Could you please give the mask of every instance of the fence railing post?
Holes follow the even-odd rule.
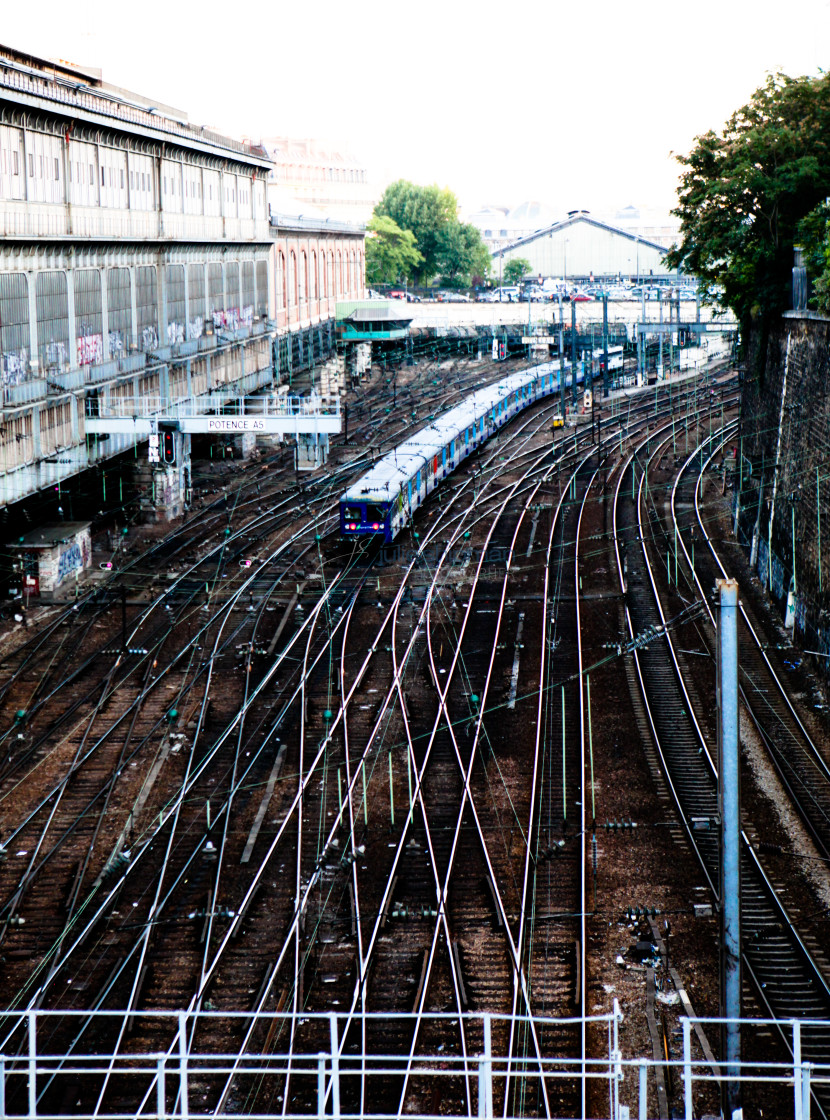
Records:
[[[691,1023],[688,1017],[683,1017],[681,1021],[683,1030],[684,1096],[684,1112],[685,1120],[694,1120],[693,1105],[692,1100],[693,1096],[692,1089],[693,1084],[692,1075],[691,1048]]]
[[[318,1055],[317,1080],[317,1112],[318,1120],[324,1120],[326,1113],[326,1067],[327,1055],[321,1051]]]
[[[794,1114],[795,1120],[803,1120],[802,1113],[803,1098],[802,1093],[802,1063],[801,1040],[801,1025],[799,1020],[792,1020],[793,1042],[793,1074],[794,1096]]]
[[[802,1079],[802,1120],[810,1120],[811,1108],[811,1077],[812,1063],[804,1063],[802,1067],[803,1072]]]
[[[339,1049],[337,1015],[333,1011],[330,1015],[331,1056],[332,1115],[334,1120],[340,1120],[340,1088],[339,1065]]]
[[[492,1066],[492,1041],[491,1014],[486,1012],[483,1016],[483,1031],[484,1051],[482,1067],[483,1067],[484,1115],[488,1120],[493,1117],[493,1089]]]
[[[28,1114],[29,1120],[37,1116],[37,1082],[36,1078],[37,1070],[37,1017],[35,1011],[29,1011],[27,1015],[28,1021]]]
[[[6,1116],[5,1097],[5,1080],[6,1076],[5,1063],[5,1055],[0,1053],[0,1117]]]
[[[156,1093],[156,1107],[158,1120],[165,1120],[166,1116],[166,1095],[165,1072],[165,1065],[166,1055],[160,1052],[157,1056]]]
[[[180,1115],[183,1120],[188,1120],[189,1116],[188,1083],[187,1023],[187,1013],[181,1010],[178,1014],[179,1034],[179,1071]]]
[[[648,1068],[648,1063],[646,1059],[641,1059],[639,1065],[639,1099],[638,1116],[639,1120],[648,1120],[647,1107],[647,1092],[648,1086],[647,1082]]]

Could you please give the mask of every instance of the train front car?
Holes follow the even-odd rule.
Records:
[[[376,501],[353,498],[346,495],[340,500],[340,532],[343,537],[366,536],[379,537],[386,541],[392,540],[392,531],[390,523],[392,515],[392,503],[385,501]]]

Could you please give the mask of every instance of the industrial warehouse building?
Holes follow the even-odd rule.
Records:
[[[577,282],[622,278],[636,281],[669,278],[675,274],[665,265],[666,247],[636,234],[616,227],[592,217],[585,210],[570,214],[567,218],[519,239],[493,253],[493,276],[500,276],[505,264],[512,258],[521,258],[530,262],[531,275]]]
[[[115,401],[179,401],[218,392],[245,395],[272,383],[281,371],[323,356],[334,344],[334,299],[363,295],[363,230],[342,223],[270,215],[266,185],[272,165],[265,150],[188,123],[185,113],[104,83],[99,70],[41,59],[0,45],[0,507],[14,503],[134,446],[135,440],[114,433],[101,440],[88,433],[86,422]],[[176,479],[157,464],[149,501],[166,514],[181,512],[189,464],[179,461]]]

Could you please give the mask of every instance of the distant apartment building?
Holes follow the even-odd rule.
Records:
[[[270,137],[262,140],[261,144],[272,163],[268,178],[268,198],[273,212],[298,214],[304,217],[316,216],[363,226],[370,219],[376,198],[365,167],[344,147],[317,140],[282,137]]]

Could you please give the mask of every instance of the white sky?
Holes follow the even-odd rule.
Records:
[[[678,171],[670,152],[687,152],[697,134],[720,126],[775,69],[799,76],[830,65],[830,0],[693,0],[509,0],[496,6],[453,0],[365,0],[358,4],[332,0],[249,0],[238,5],[157,0],[118,4],[110,0],[39,0],[33,5],[3,0],[0,36],[6,45],[102,67],[105,80],[183,109],[194,123],[213,125],[233,136],[294,135],[339,140],[365,162],[378,189],[398,176],[451,187],[469,210],[489,202],[510,205],[535,197],[561,209],[605,210],[630,204],[670,208]]]

